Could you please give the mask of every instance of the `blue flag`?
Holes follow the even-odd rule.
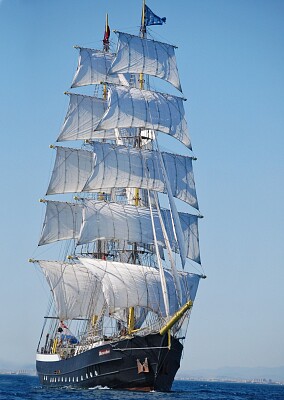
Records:
[[[165,17],[161,18],[153,13],[150,8],[146,5],[145,6],[145,26],[154,25],[161,25],[165,23],[166,22],[166,18]]]

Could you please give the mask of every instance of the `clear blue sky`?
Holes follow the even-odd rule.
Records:
[[[200,240],[203,264],[209,278],[201,282],[189,328],[182,369],[215,368],[225,366],[284,366],[284,250],[283,218],[284,212],[283,183],[284,161],[284,80],[283,76],[284,54],[284,2],[280,0],[149,0],[148,4],[160,17],[167,16],[167,25],[151,28],[156,37],[178,45],[177,57],[184,94],[188,99],[185,105],[195,155],[199,158],[195,165],[195,177],[201,211],[205,217],[200,223]],[[77,63],[77,51],[71,47],[77,44],[89,47],[100,47],[104,28],[105,12],[109,13],[110,28],[138,33],[142,0],[1,0],[0,5],[0,107],[1,149],[0,165],[2,189],[1,196],[1,260],[0,300],[1,320],[0,338],[1,344],[0,367],[11,359],[21,365],[34,362],[35,352],[47,304],[48,291],[28,258],[35,255],[45,207],[37,201],[45,193],[52,167],[53,153],[47,146],[56,140],[67,109],[68,98],[62,93],[69,88]],[[40,258],[48,257],[47,249],[41,248]]]

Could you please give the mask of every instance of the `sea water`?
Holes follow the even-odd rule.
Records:
[[[0,375],[0,400],[14,400],[18,399],[27,400],[85,400],[89,399],[102,400],[187,400],[284,400],[284,385],[249,384],[239,383],[187,381],[175,381],[171,392],[167,393],[149,392],[151,393],[120,391],[103,388],[84,389],[66,388],[54,389],[41,387],[37,377],[21,375]]]

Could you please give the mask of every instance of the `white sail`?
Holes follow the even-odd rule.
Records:
[[[170,183],[169,178],[167,171],[165,167],[165,163],[162,155],[158,148],[158,152],[161,168],[163,172],[164,179],[167,191],[168,198],[172,217],[174,230],[176,236],[179,249],[180,256],[181,258],[182,268],[184,268],[186,260],[186,252],[183,234],[180,221],[178,214],[176,205],[174,201],[172,187],[172,183]]]
[[[180,221],[184,240],[185,252],[186,257],[200,264],[201,264],[199,244],[198,221],[198,216],[180,212],[178,214]],[[179,248],[175,239],[175,235],[172,226],[172,219],[170,211],[161,209],[162,215],[166,228],[169,238],[170,243],[173,251],[177,253],[179,252]]]
[[[149,244],[153,244],[154,242],[149,209],[145,207],[138,207],[131,205],[113,203],[84,199],[83,218],[83,222],[78,243],[83,244],[91,242],[99,239],[118,240],[125,240],[133,243],[133,242]],[[157,224],[157,236],[160,245],[164,245],[163,235],[160,227]]]
[[[167,192],[157,151],[139,149],[122,146],[115,146],[105,143],[94,142],[94,151],[96,155],[96,163],[93,172],[83,190],[88,192],[101,191],[105,191],[110,188],[118,188],[127,187],[142,188],[162,192]],[[193,174],[192,163],[192,158],[184,156],[167,153],[162,153],[165,166],[173,195],[197,209],[198,205]]]
[[[100,98],[72,93],[67,93],[70,98],[69,106],[61,131],[57,141],[76,140],[90,139],[94,138],[94,131],[99,123],[107,108],[107,102]],[[104,136],[104,132],[97,132],[95,136]]]
[[[79,47],[80,53],[78,65],[71,87],[74,88],[92,84],[99,84],[107,81],[111,83],[117,84],[121,84],[119,77],[115,74],[111,76],[107,76],[108,71],[114,58],[114,54],[98,50],[91,49]]]
[[[185,115],[182,98],[170,95],[134,88],[129,88],[121,86],[109,85],[109,89],[108,108],[100,123],[98,125],[97,130],[107,130],[117,128],[127,128],[134,127],[146,129],[151,129],[163,132],[172,136],[179,140],[186,146],[191,149],[191,145],[189,137],[187,123],[185,119]]]
[[[56,149],[57,150],[55,163],[48,189],[46,194],[49,195],[59,193],[74,193],[81,192],[94,168],[94,154],[88,151],[69,148],[61,147],[57,146]]]
[[[83,202],[83,222],[78,241],[78,244],[86,244],[100,239],[113,240],[125,240],[131,243],[135,242],[141,244],[145,244],[149,245],[154,243],[154,238],[149,207],[139,207],[132,205],[128,205],[85,199]],[[185,213],[179,213],[186,251],[186,256],[200,264],[200,257],[198,235],[198,217]],[[171,247],[174,252],[179,252],[172,226],[170,211],[162,208],[161,212]],[[166,247],[165,240],[163,236],[162,229],[157,212],[154,208],[153,213],[157,241],[160,246]]]
[[[185,156],[173,154],[172,153],[162,152],[162,156],[167,175],[173,196],[189,204],[194,208],[199,209],[196,191],[192,163],[192,157]]]
[[[75,203],[45,200],[46,204],[46,212],[41,235],[39,245],[43,245],[62,240],[74,239],[78,239],[78,244],[87,244],[101,239],[126,241],[132,243],[152,245],[154,241],[149,208],[99,201],[88,199],[84,199],[82,204]],[[179,215],[183,232],[187,258],[188,258],[200,264],[200,258],[198,234],[198,216],[180,212]],[[166,227],[167,233],[171,247],[174,252],[179,252],[172,226],[171,216],[169,210],[165,209],[161,209],[162,218]],[[159,245],[165,248],[165,241],[158,216],[157,211],[153,210],[157,238]]]
[[[96,158],[96,163],[93,172],[84,188],[85,191],[103,191],[108,188],[136,187],[143,188],[164,192],[164,186],[163,177],[159,165],[159,161],[157,157],[157,153],[149,150],[144,150],[123,146],[112,146],[112,144],[95,142],[93,147]]]
[[[83,206],[80,204],[66,202],[52,201],[46,201],[46,212],[42,231],[40,240],[38,245],[43,245],[55,242],[56,241],[70,239],[77,239],[79,235],[82,222],[82,210]]]
[[[53,295],[57,311],[57,315],[60,319],[65,320],[76,318],[87,318],[93,315],[98,315],[101,311],[104,304],[104,299],[101,288],[101,283],[94,275],[89,272],[87,268],[80,264],[72,264],[56,261],[37,261],[44,273]]]
[[[120,73],[142,73],[158,77],[169,82],[179,90],[181,91],[181,88],[174,50],[174,46],[164,43],[120,32],[117,32],[119,40],[117,53],[108,72],[109,75]]]
[[[94,274],[97,279],[101,280],[105,299],[109,307],[109,312],[113,313],[117,312],[121,309],[138,306],[148,308],[162,317],[166,316],[163,302],[163,298],[159,271],[155,268],[125,263],[115,262],[86,258],[79,258],[80,262]],[[182,302],[184,303],[190,299],[194,301],[200,277],[199,275],[184,273],[180,275],[182,291]],[[173,278],[170,272],[165,269],[165,274],[170,304],[170,315],[173,315],[179,308],[178,301]]]

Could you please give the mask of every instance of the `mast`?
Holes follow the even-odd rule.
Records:
[[[140,37],[143,38],[146,36],[145,14],[145,0],[143,0],[142,3],[142,9],[141,22],[140,33]],[[141,72],[139,75],[139,86],[140,90],[143,90],[144,88],[144,74]],[[136,187],[134,196],[135,202],[134,204],[137,206],[139,205],[139,188],[138,190]],[[138,147],[141,147],[141,128],[140,130],[138,140]]]
[[[109,44],[110,30],[108,22],[108,13],[106,13],[105,28],[103,43],[103,49],[105,52],[109,52],[109,48],[110,46]],[[103,99],[106,100],[107,98],[107,88],[105,83],[104,82],[103,91]]]
[[[155,229],[152,206],[151,201],[150,191],[148,189],[148,201],[150,209],[151,218],[154,238],[157,262],[158,262],[159,270],[161,281],[163,297],[166,312],[167,320],[169,317],[169,298],[168,293],[165,276],[159,251]],[[141,21],[140,36],[142,39],[146,38],[146,33],[145,12],[145,8],[146,2],[143,0],[142,3],[142,10]],[[140,90],[144,90],[144,75],[142,71],[139,75],[139,81],[140,85],[139,86]],[[136,194],[135,198],[139,196],[139,189],[135,189],[136,190]],[[156,206],[159,210],[159,205],[157,200]],[[140,131],[140,144],[141,142],[141,129]],[[159,216],[160,219],[160,213]]]
[[[140,37],[143,38],[144,38],[146,33],[145,18],[145,0],[143,0],[142,3],[142,13],[141,18]],[[134,205],[137,206],[139,205],[139,189],[137,188],[135,189],[134,190]],[[140,73],[139,76],[139,86],[140,90],[143,90],[144,88],[144,77],[143,73]],[[139,148],[141,147],[141,129],[140,129],[137,143]]]
[[[110,30],[108,22],[108,13],[106,13],[105,26],[104,36],[103,41],[103,51],[107,53],[109,52],[109,48],[110,46],[109,44]],[[98,258],[105,258],[105,246],[103,246],[103,242],[102,240],[98,240],[97,247]],[[107,98],[107,86],[105,82],[103,85],[103,99],[106,100]],[[104,197],[103,193],[101,191],[99,194],[99,198],[103,199]]]
[[[145,18],[145,0],[143,0],[142,3],[142,11],[141,22],[140,35],[143,39],[146,35],[146,31]]]
[[[103,41],[103,50],[106,52],[110,51],[109,50],[109,45],[110,29],[108,23],[108,14],[106,13],[105,29]]]
[[[146,34],[145,17],[145,0],[143,0],[142,3],[141,28],[140,26],[140,38],[144,38]],[[134,188],[134,204],[135,206],[139,206],[140,192],[138,188]],[[139,86],[140,90],[144,90],[144,74],[140,72],[139,77]],[[140,148],[141,146],[141,129],[139,129],[139,134],[137,142],[137,147]],[[135,260],[135,251],[137,251],[137,246],[135,243],[133,250],[133,257]]]
[[[141,23],[140,32],[140,36],[142,39],[146,37],[146,33],[145,16],[145,0],[143,0],[142,3],[142,10]],[[139,87],[142,91],[144,88],[144,75],[145,74],[141,73],[139,75]]]
[[[180,248],[180,253],[183,269],[185,264],[185,252],[183,240],[182,235],[182,231],[180,222],[178,217],[176,208],[174,203],[171,189],[168,180],[164,164],[159,148],[157,141],[156,140],[158,152],[163,173],[166,185],[169,198],[170,205],[171,211],[173,215],[174,224],[173,228],[177,233],[177,238],[178,244]],[[145,10],[145,0],[143,0],[141,22],[140,35],[141,39],[146,37]],[[140,73],[140,79],[139,77],[140,85],[140,90],[144,89],[144,78],[143,73]]]

